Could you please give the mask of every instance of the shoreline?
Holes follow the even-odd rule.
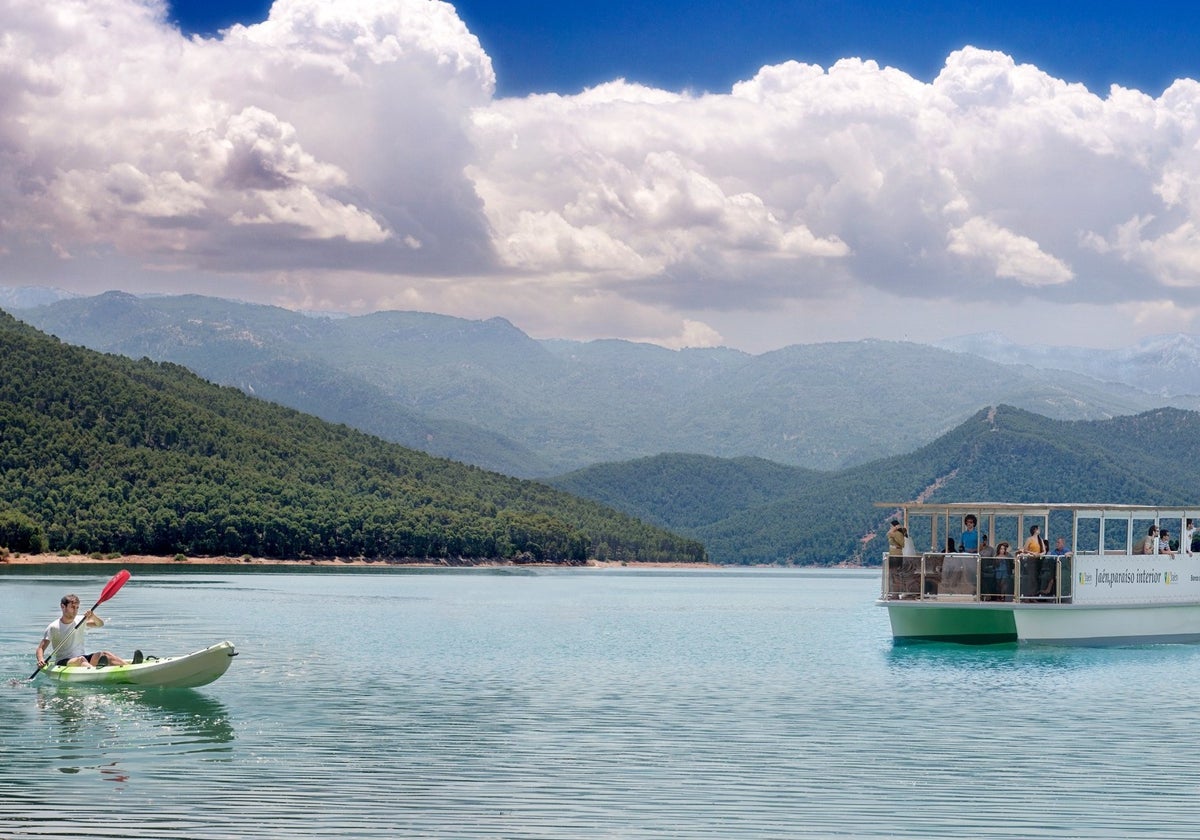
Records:
[[[682,562],[678,563],[623,561],[590,561],[584,564],[550,563],[520,563],[502,560],[477,561],[455,560],[451,561],[350,558],[288,559],[253,557],[188,557],[180,559],[174,556],[136,555],[107,556],[43,554],[12,554],[0,560],[0,565],[73,565],[77,566],[100,565],[148,565],[238,567],[270,566],[345,567],[469,568],[614,569],[688,569],[715,570],[733,568],[710,563]]]
[[[142,555],[96,556],[82,554],[62,555],[49,553],[36,555],[11,553],[6,557],[0,557],[0,566],[56,565],[85,567],[97,565],[227,567],[287,567],[365,568],[510,569],[677,570],[725,571],[758,569],[777,570],[874,570],[879,568],[845,562],[822,566],[785,566],[772,564],[740,565],[689,562],[589,561],[583,564],[557,563],[520,563],[504,560],[469,561],[461,558],[443,561],[410,559],[329,558],[285,559],[256,557],[202,556],[188,556],[180,560],[173,556]]]

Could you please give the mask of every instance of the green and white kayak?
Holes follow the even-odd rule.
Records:
[[[137,664],[94,668],[75,666],[52,666],[41,671],[51,679],[62,683],[142,686],[147,687],[197,687],[213,682],[224,674],[237,654],[231,641],[224,641],[207,648],[184,655],[161,658],[151,657]]]

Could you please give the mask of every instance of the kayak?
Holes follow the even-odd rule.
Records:
[[[96,668],[76,666],[53,666],[42,670],[49,678],[62,683],[81,684],[126,685],[152,687],[196,687],[211,683],[225,673],[237,653],[232,642],[225,641],[199,651],[179,656],[159,658],[150,657],[139,663],[119,666],[112,665]]]

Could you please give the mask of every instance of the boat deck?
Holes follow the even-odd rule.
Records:
[[[1072,559],[1071,554],[1055,555],[1018,554],[1014,557],[989,557],[971,553],[926,553],[919,556],[885,556],[881,599],[886,600],[921,600],[970,603],[974,602],[1071,603]]]

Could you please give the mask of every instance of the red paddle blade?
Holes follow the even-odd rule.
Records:
[[[96,604],[98,606],[114,596],[130,577],[130,572],[127,570],[121,570],[111,578],[104,588]]]

